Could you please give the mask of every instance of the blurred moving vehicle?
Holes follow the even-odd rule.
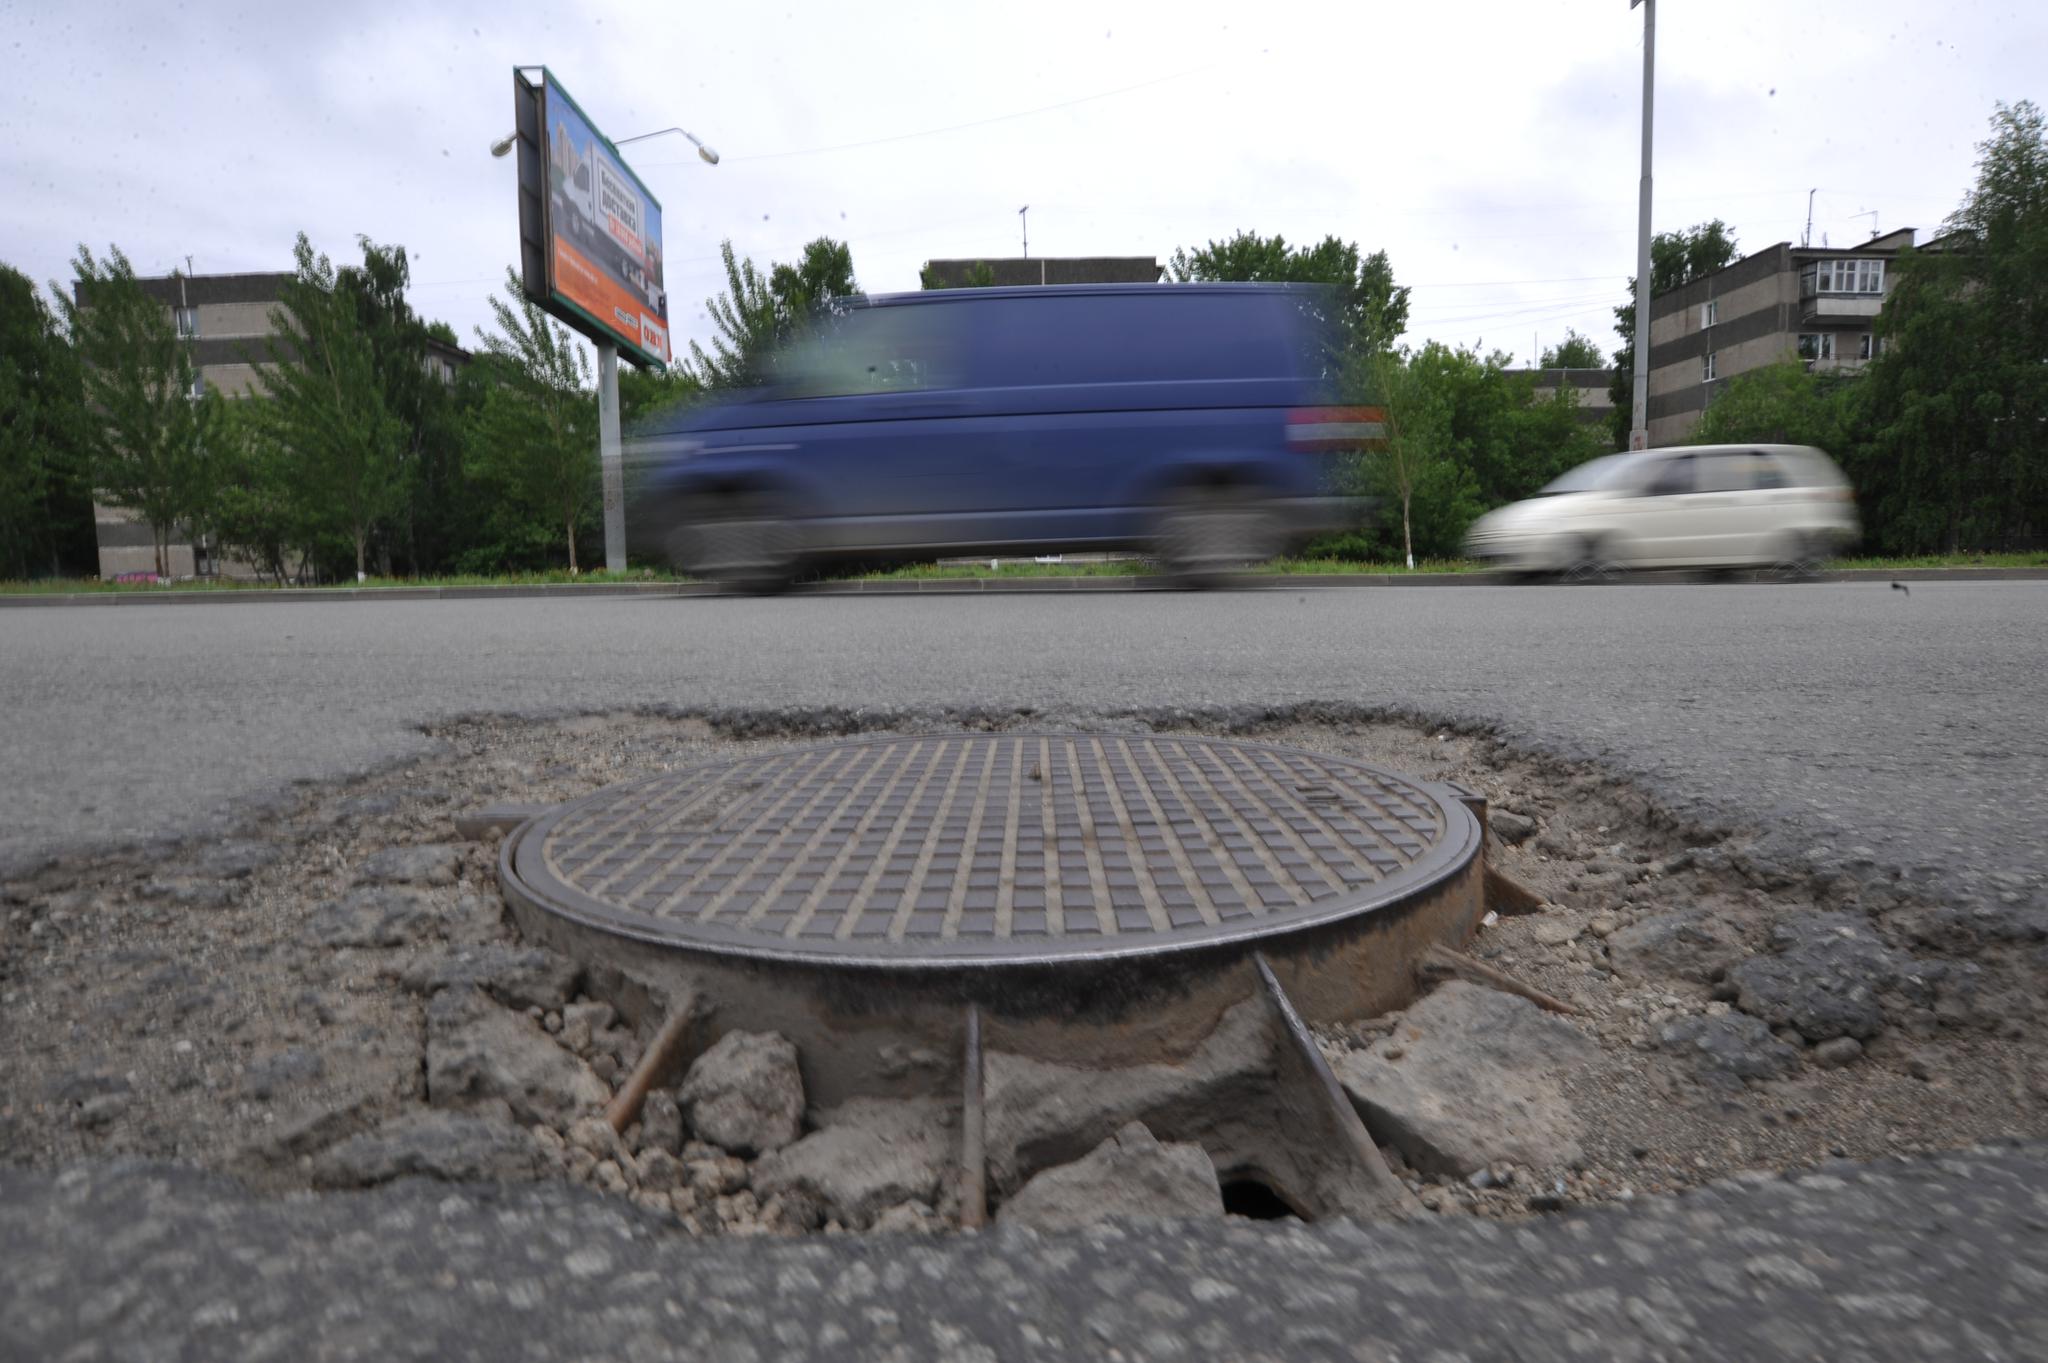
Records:
[[[635,433],[631,458],[645,472],[634,513],[641,534],[654,534],[680,572],[760,590],[784,584],[821,559],[900,562],[931,558],[1122,550],[1153,552],[1188,583],[1277,555],[1351,519],[1351,500],[1332,494],[1330,459],[1378,433],[1359,410],[1325,406],[1321,295],[1289,286],[1239,285],[1099,285],[945,290],[837,301],[806,337],[775,359],[767,384],[734,399],[667,414]]]
[[[1809,572],[1853,542],[1860,533],[1849,482],[1821,450],[1797,445],[1670,447],[1611,455],[1584,464],[1547,485],[1536,497],[1489,512],[1467,532],[1466,555],[1518,574],[1558,573],[1572,580],[1598,580],[1622,569],[1777,567],[1794,574]]]

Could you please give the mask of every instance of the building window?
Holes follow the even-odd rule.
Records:
[[[1798,354],[1801,359],[1809,361],[1818,360],[1833,360],[1835,356],[1835,337],[1833,333],[1807,333],[1798,335]]]
[[[1718,322],[1718,299],[1710,299],[1701,304],[1700,317],[1700,324],[1702,328],[1710,328]]]
[[[1820,293],[1882,294],[1884,290],[1884,261],[1880,259],[1851,259],[1820,262],[1817,272],[1817,286]]]
[[[1873,358],[1875,353],[1874,336],[1870,333],[1863,333],[1860,338],[1860,348],[1859,359],[1868,361]]]
[[[1709,351],[1703,357],[1703,382],[1709,382],[1715,380],[1717,376],[1716,353]]]
[[[203,373],[195,371],[187,394],[189,398],[196,401],[201,399],[205,396],[206,386]]]
[[[198,309],[194,307],[179,307],[174,310],[177,336],[181,339],[196,339],[199,334],[199,324]]]

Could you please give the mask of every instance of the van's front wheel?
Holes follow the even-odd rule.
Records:
[[[671,564],[679,573],[746,592],[770,592],[785,589],[796,577],[800,561],[798,532],[770,495],[750,492],[717,495],[690,507],[685,518],[670,531],[666,544]]]
[[[1253,495],[1235,488],[1195,489],[1177,496],[1161,511],[1154,531],[1153,551],[1167,573],[1183,586],[1208,587],[1221,583],[1230,573],[1274,558],[1282,548],[1282,533],[1277,517]]]

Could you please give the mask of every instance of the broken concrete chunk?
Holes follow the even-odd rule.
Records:
[[[314,1162],[314,1182],[327,1187],[365,1187],[410,1175],[453,1181],[513,1181],[537,1178],[544,1168],[541,1151],[529,1132],[507,1123],[457,1113],[428,1111],[412,1113],[342,1142],[320,1155]]]
[[[1573,1027],[1521,998],[1456,980],[1443,985],[1400,1015],[1391,1035],[1364,1050],[1336,1057],[1331,1067],[1375,1139],[1394,1148],[1418,1171],[1464,1177],[1492,1164],[1514,1164],[1541,1171],[1566,1166],[1581,1158],[1580,1126],[1564,1096],[1560,1078],[1566,1070],[1593,1059],[1595,1048]]]
[[[1861,914],[1818,912],[1787,917],[1772,926],[1771,944],[1777,954],[1749,959],[1730,971],[1740,1009],[1774,1027],[1790,1027],[1811,1044],[1843,1035],[1867,1040],[1885,1025],[1884,993],[1894,993],[1909,1005],[1925,1006],[1933,1001],[1935,986],[1946,972],[1941,963],[1921,961],[1886,946]]]
[[[1704,1080],[1739,1089],[1740,1081],[1776,1079],[1785,1076],[1800,1064],[1800,1051],[1775,1037],[1768,1026],[1755,1018],[1737,1013],[1716,1017],[1685,1017],[1667,1024],[1658,1035],[1662,1048],[1690,1056],[1699,1064]]]
[[[680,1108],[671,1092],[655,1091],[647,1095],[640,1113],[640,1148],[642,1152],[658,1150],[674,1153],[680,1150],[682,1143],[683,1122]]]
[[[427,844],[387,848],[372,855],[358,868],[356,880],[363,883],[380,883],[446,885],[454,882],[461,864],[461,849],[450,845]]]
[[[450,988],[435,995],[428,1005],[427,1052],[428,1101],[437,1108],[472,1108],[500,1100],[522,1126],[542,1121],[565,1129],[576,1118],[601,1108],[612,1094],[583,1061],[562,1048],[527,1015],[502,1007],[475,988]]]
[[[401,977],[405,988],[427,995],[450,987],[480,987],[513,1008],[539,1007],[546,1010],[563,1008],[580,981],[582,970],[577,963],[547,950],[493,944],[460,948],[436,954],[413,964]]]
[[[242,1090],[250,1099],[267,1100],[286,1090],[316,1081],[324,1075],[326,1065],[318,1053],[304,1048],[292,1047],[251,1062],[242,1078]]]
[[[777,1150],[796,1140],[801,1133],[805,1102],[796,1049],[788,1039],[776,1033],[728,1032],[690,1066],[677,1098],[695,1136],[737,1154],[752,1155]]]
[[[441,918],[438,908],[424,891],[398,886],[359,886],[339,900],[322,903],[315,909],[308,928],[315,943],[338,947],[394,947],[421,940],[433,933]]]
[[[1530,837],[1536,830],[1535,821],[1527,816],[1504,809],[1494,809],[1488,813],[1488,825],[1491,831],[1505,843],[1518,844]]]
[[[1221,1217],[1225,1210],[1216,1171],[1208,1155],[1195,1143],[1160,1143],[1143,1123],[1132,1122],[1080,1160],[1040,1172],[1001,1205],[998,1222],[1056,1230],[1079,1227],[1114,1218],[1166,1218]]]
[[[1732,924],[1708,910],[1694,909],[1648,917],[1613,932],[1606,939],[1609,961],[1616,973],[1628,979],[1669,978],[1708,983],[1747,957],[1748,949]]]
[[[958,1156],[953,1109],[936,1099],[894,1100],[858,1098],[821,1116],[821,1129],[760,1159],[753,1168],[751,1186],[763,1198],[779,1196],[792,1220],[812,1227],[834,1218],[850,1228],[865,1228],[884,1210],[910,1200],[936,1204],[941,1185]]]
[[[1219,1112],[1267,1101],[1274,1064],[1269,1010],[1263,999],[1249,999],[1228,1009],[1210,1035],[1182,1063],[1140,1065],[1110,1071],[1068,1066],[998,1051],[988,1052],[984,1064],[987,1164],[991,1187],[1000,1195],[1017,1188],[1030,1171],[1077,1160],[1132,1121],[1146,1121],[1172,1131],[1199,1130]]]

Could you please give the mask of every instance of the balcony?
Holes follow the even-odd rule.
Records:
[[[1800,315],[1802,323],[1825,322],[1865,322],[1878,315],[1882,307],[1886,280],[1883,260],[1845,259],[1808,264],[1800,273]]]

